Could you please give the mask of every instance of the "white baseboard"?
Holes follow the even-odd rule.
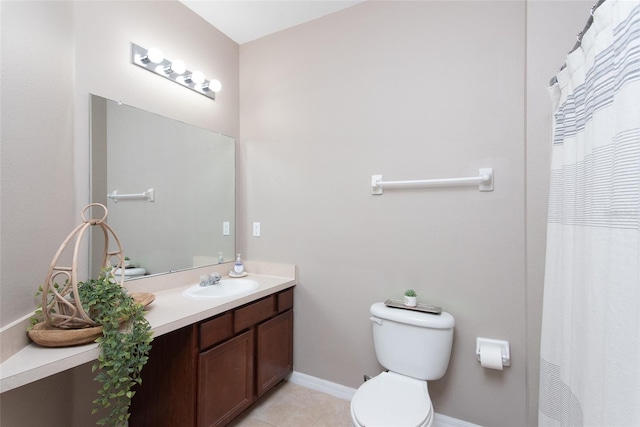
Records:
[[[437,413],[435,413],[433,427],[482,427],[479,425],[475,424],[462,420],[451,417]]]
[[[293,371],[286,380],[289,382],[345,400],[351,400],[357,389],[348,387],[312,376],[295,371]],[[481,427],[481,426],[461,420],[444,415],[436,413],[434,419],[434,423],[433,427]]]
[[[322,392],[341,399],[350,401],[355,393],[356,389],[348,387],[305,374],[295,371],[293,371],[287,379],[287,381],[297,384],[310,389]]]

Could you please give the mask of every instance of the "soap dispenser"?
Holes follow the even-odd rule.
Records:
[[[241,254],[237,254],[237,257],[234,266],[234,273],[237,275],[242,275],[244,272],[244,266],[243,262],[241,258]]]

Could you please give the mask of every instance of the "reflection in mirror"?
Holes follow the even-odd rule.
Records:
[[[235,260],[235,143],[233,138],[151,113],[91,94],[91,197],[93,203],[101,203],[108,208],[108,223],[118,235],[130,265],[125,270],[127,280],[142,275],[157,274]],[[92,278],[98,276],[104,251],[104,238],[98,230],[92,230],[89,269]]]

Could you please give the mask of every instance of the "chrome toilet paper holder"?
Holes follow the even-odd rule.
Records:
[[[510,355],[509,342],[504,340],[499,340],[486,338],[476,337],[476,352],[477,360],[480,361],[480,353],[482,345],[495,345],[499,346],[501,350],[502,364],[504,366],[511,366]]]

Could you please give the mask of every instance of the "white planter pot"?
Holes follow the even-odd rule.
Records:
[[[409,307],[416,307],[417,305],[417,297],[412,297],[404,296],[404,305],[408,306]]]

